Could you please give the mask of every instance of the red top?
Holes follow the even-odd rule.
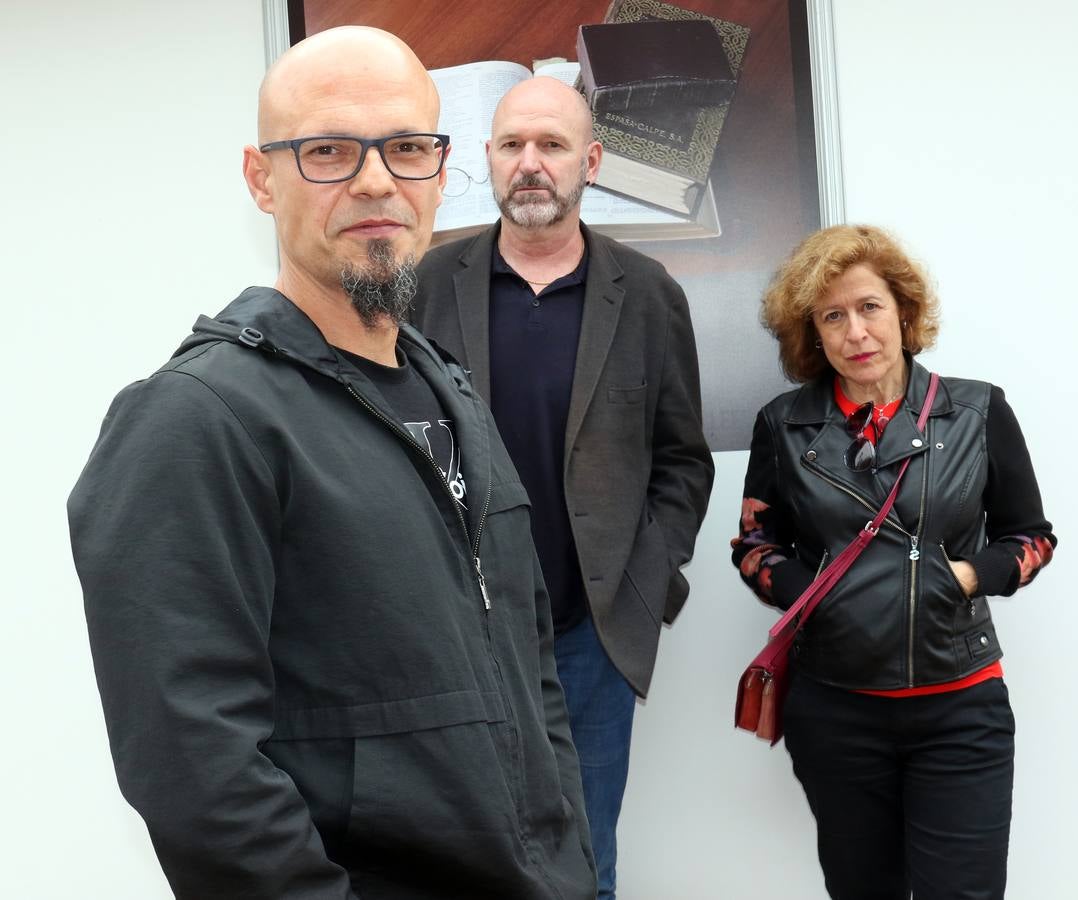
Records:
[[[897,411],[904,397],[899,396],[883,407],[874,406],[872,419],[873,427],[865,429],[864,436],[876,444],[886,425]],[[843,415],[847,417],[865,404],[857,403],[848,399],[843,392],[837,377],[834,382],[834,398]]]
[[[891,697],[906,697],[928,695],[964,689],[992,678],[1002,678],[1003,674],[1001,663],[997,660],[963,678],[929,686],[903,688],[888,690],[861,690],[855,692],[869,695]],[[902,401],[902,396],[881,407],[873,407],[872,427],[865,427],[864,436],[875,444],[887,424],[897,411]],[[844,416],[848,416],[863,405],[849,400],[842,390],[837,376],[834,382],[834,398]]]

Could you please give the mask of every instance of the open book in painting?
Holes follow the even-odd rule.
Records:
[[[451,151],[447,161],[446,193],[435,217],[434,245],[480,232],[498,220],[499,212],[490,187],[485,145],[490,136],[490,126],[497,103],[512,86],[534,75],[526,66],[504,61],[484,61],[430,71],[441,96],[440,132],[450,135]],[[714,195],[709,181],[693,216],[678,214],[595,187],[586,188],[582,201],[581,220],[591,228],[619,240],[648,240],[716,236],[720,233]],[[554,77],[574,87],[581,69],[576,62],[548,62],[537,66],[535,74]]]

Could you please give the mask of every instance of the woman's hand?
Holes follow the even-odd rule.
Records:
[[[976,572],[971,564],[962,560],[947,560],[955,576],[967,597],[972,597],[977,593],[978,585]]]

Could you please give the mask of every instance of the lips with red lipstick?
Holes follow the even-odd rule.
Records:
[[[871,352],[867,352],[848,357],[848,359],[852,362],[858,363],[865,362],[871,359],[876,355],[875,351]]]

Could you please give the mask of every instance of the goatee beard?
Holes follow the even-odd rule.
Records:
[[[417,288],[416,263],[414,255],[410,254],[398,263],[390,241],[376,238],[368,243],[367,264],[361,267],[351,262],[345,263],[340,276],[341,286],[349,298],[355,311],[365,326],[371,328],[384,324],[386,319],[392,324],[399,325],[405,321]]]

